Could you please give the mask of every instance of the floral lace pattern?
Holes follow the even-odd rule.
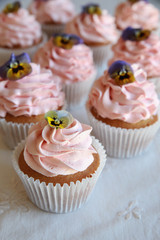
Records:
[[[129,201],[128,207],[123,211],[118,212],[117,214],[119,217],[123,217],[125,220],[129,220],[133,217],[137,219],[141,219],[141,215],[142,209],[139,208],[137,202],[135,201],[131,201],[130,203]]]

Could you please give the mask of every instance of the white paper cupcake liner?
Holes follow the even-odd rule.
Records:
[[[12,53],[15,53],[13,54],[17,55],[21,54],[25,52],[26,53],[28,53],[31,58],[31,60],[38,48],[40,48],[47,40],[47,35],[45,34],[43,34],[43,38],[42,38],[41,42],[31,47],[25,48],[19,48],[17,49],[13,48],[15,49],[4,48],[0,47],[0,65],[2,65],[7,61],[8,61]]]
[[[93,144],[92,144],[98,153],[100,157],[100,165],[94,174],[92,174],[92,177],[84,179],[75,183],[71,182],[69,187],[68,183],[61,186],[60,184],[56,184],[54,187],[52,183],[49,183],[47,186],[45,182],[40,183],[40,180],[34,180],[31,176],[30,178],[20,170],[18,163],[19,156],[25,145],[25,141],[21,142],[14,151],[12,162],[15,170],[19,176],[21,180],[24,185],[26,192],[29,198],[35,205],[41,209],[49,212],[60,213],[65,213],[69,212],[74,211],[82,206],[88,199],[102,170],[105,164],[106,158],[105,150],[104,149],[100,142],[93,137]]]
[[[154,77],[152,78],[148,78],[150,82],[154,83],[155,87],[155,89],[158,95],[160,95],[160,77]]]
[[[65,28],[65,24],[42,24],[42,29],[47,35],[49,39],[53,34],[58,33],[63,33]]]
[[[0,129],[2,133],[3,139],[5,143],[10,149],[14,149],[16,145],[27,137],[29,128],[35,123],[23,123],[7,122],[4,118],[0,118]],[[64,106],[61,108],[65,110],[67,107],[67,103],[64,103]]]
[[[127,129],[112,127],[96,119],[92,114],[89,109],[88,103],[87,105],[87,112],[89,119],[90,122],[93,128],[93,135],[101,141],[105,148],[108,156],[116,158],[126,158],[133,157],[140,154],[145,150],[148,148],[160,126],[160,115],[157,122],[147,127],[138,129]]]
[[[67,101],[67,105],[69,109],[79,106],[83,105],[86,101],[88,97],[88,94],[91,88],[96,77],[96,70],[89,79],[81,82],[73,83],[69,84],[65,84],[64,87],[65,96]]]
[[[96,65],[101,66],[102,64],[104,65],[105,63],[107,67],[107,63],[109,59],[111,59],[112,55],[111,46],[113,45],[109,44],[106,44],[108,45],[96,46],[88,46],[92,49],[93,53],[93,58]]]
[[[5,143],[10,149],[14,149],[14,148],[21,140],[25,139],[28,134],[28,131],[32,124],[34,123],[27,124],[29,123],[23,123],[25,124],[19,123],[8,122],[4,119],[0,119],[0,128],[2,132],[3,138],[3,139]]]

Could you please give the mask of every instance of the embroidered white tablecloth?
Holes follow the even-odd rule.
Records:
[[[121,160],[108,158],[106,165],[87,204],[77,211],[69,214],[53,214],[42,211],[33,205],[28,199],[22,184],[13,169],[11,164],[12,152],[6,147],[0,138],[0,240],[92,240],[160,240],[160,131],[159,131],[148,151],[139,157]],[[72,111],[73,115],[83,122],[88,123],[85,109],[83,108]],[[113,13],[115,5],[121,1],[116,0],[110,1],[100,0],[99,3]],[[80,6],[88,1],[82,0],[80,1],[74,0],[77,6],[77,12]],[[10,0],[0,0],[0,7]],[[160,6],[160,1],[153,0],[156,6]],[[30,1],[23,0],[24,5],[27,6]]]

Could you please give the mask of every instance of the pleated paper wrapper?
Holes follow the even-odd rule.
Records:
[[[158,116],[158,121],[151,125],[144,128],[136,129],[127,129],[112,127],[98,120],[94,117],[90,111],[88,104],[87,105],[87,112],[90,123],[92,125],[93,129],[93,135],[101,141],[105,148],[108,156],[116,158],[128,158],[133,157],[140,154],[146,150],[147,150],[159,128],[160,128],[160,116]]]
[[[92,49],[93,53],[93,57],[94,61],[97,66],[101,66],[101,65],[106,63],[106,67],[107,65],[108,60],[112,57],[111,45],[112,46],[111,44],[106,44],[108,45],[92,46],[88,46]]]
[[[8,122],[4,119],[0,119],[0,129],[2,133],[3,139],[5,143],[10,149],[14,149],[15,147],[19,142],[27,137],[29,128],[30,128],[33,123],[18,123]]]
[[[89,78],[88,80],[84,80],[84,81],[67,84],[65,84],[64,88],[65,96],[67,101],[67,105],[69,109],[71,109],[75,107],[82,106],[86,101],[88,97],[88,94],[93,84],[96,77],[96,70]]]
[[[25,142],[24,140],[18,145],[14,151],[12,160],[13,166],[15,170],[19,176],[25,188],[27,194],[30,200],[39,208],[45,211],[56,213],[65,213],[77,210],[79,208],[87,201],[95,185],[100,174],[104,167],[106,160],[106,156],[105,151],[103,147],[100,142],[93,137],[92,145],[98,153],[100,157],[100,164],[96,172],[92,174],[91,178],[86,178],[81,181],[77,181],[76,183],[71,182],[69,187],[68,183],[61,186],[60,184],[56,184],[54,187],[52,183],[49,183],[47,186],[45,182],[40,183],[40,180],[35,180],[31,177],[29,177],[20,170],[18,163],[19,156],[24,148]]]
[[[31,58],[31,60],[38,48],[39,48],[44,45],[44,44],[47,40],[48,39],[46,34],[43,34],[42,39],[40,43],[33,45],[35,46],[24,48],[17,48],[19,49],[13,48],[14,49],[0,47],[0,65],[2,65],[9,60],[10,57],[13,52],[15,55],[19,55],[25,52],[26,53],[28,53]]]

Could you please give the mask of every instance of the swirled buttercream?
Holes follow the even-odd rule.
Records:
[[[128,41],[130,40],[124,41],[121,37],[116,44],[112,46],[113,54],[113,58],[109,61],[109,65],[113,62],[120,59],[130,63],[132,64],[134,63],[138,63],[141,67],[143,69],[147,72],[148,77],[155,77],[160,76],[160,40],[158,36],[152,33],[151,34],[146,40],[140,41]]]
[[[68,127],[63,129],[59,129],[51,128],[48,124],[46,120],[44,120],[35,125],[31,127],[29,133],[24,151],[24,157],[27,164],[34,170],[48,177],[59,175],[67,175],[76,173],[76,172],[85,170],[92,163],[94,159],[92,155],[95,151],[91,145],[92,143],[92,139],[90,133],[92,129],[89,125],[81,124],[78,120],[74,119],[73,123]]]
[[[92,52],[89,47],[88,47],[83,44],[74,45],[71,49],[65,49],[58,47],[53,44],[53,38],[51,38],[44,46],[39,49],[38,50],[34,57],[34,62],[35,62],[39,63],[42,67],[51,69],[52,73],[60,77],[64,83],[68,83],[84,81],[86,80],[96,72],[93,60]]]
[[[75,34],[81,37],[84,41],[87,44],[100,43],[98,44],[111,43],[116,42],[118,36],[116,30],[114,21],[114,17],[110,16],[106,10],[102,10],[102,15],[82,13],[75,17],[72,21],[67,24],[66,31],[69,33]]]
[[[0,14],[0,46],[3,47],[13,48],[20,47],[29,47],[40,42],[42,35],[41,28],[40,24],[36,21],[34,16],[32,15],[25,9],[20,8],[17,12],[7,14],[1,13]]]
[[[47,111],[54,109],[58,109],[59,107],[64,105],[64,94],[61,90],[60,78],[53,76],[51,70],[41,69],[40,66],[34,63],[31,63],[32,71],[30,74],[18,80],[14,81],[9,80],[0,78],[0,116],[5,117],[7,113],[9,113],[14,116],[19,116],[23,115],[28,116],[43,114]]]
[[[159,19],[159,13],[158,9],[151,4],[144,1],[140,1],[133,4],[132,4],[128,1],[127,1],[118,5],[115,12],[116,25],[122,30],[129,26],[131,26],[135,28],[140,28],[138,27],[146,28],[150,30],[153,30],[157,28],[158,27]]]
[[[69,21],[73,18],[75,14],[74,13],[75,11],[73,3],[69,0],[50,0],[46,1],[33,1],[30,6],[29,9],[31,13],[35,15],[37,20],[42,23],[65,23]]]
[[[157,114],[159,102],[153,83],[150,83],[146,78],[146,73],[136,64],[132,65],[134,75],[136,80],[132,83],[127,84],[120,86],[116,85],[115,81],[109,77],[107,70],[103,76],[96,81],[91,90],[89,97],[89,102],[90,106],[94,107],[99,115],[104,118],[114,119],[118,119],[130,123],[135,123],[144,120],[149,119],[153,115]]]

